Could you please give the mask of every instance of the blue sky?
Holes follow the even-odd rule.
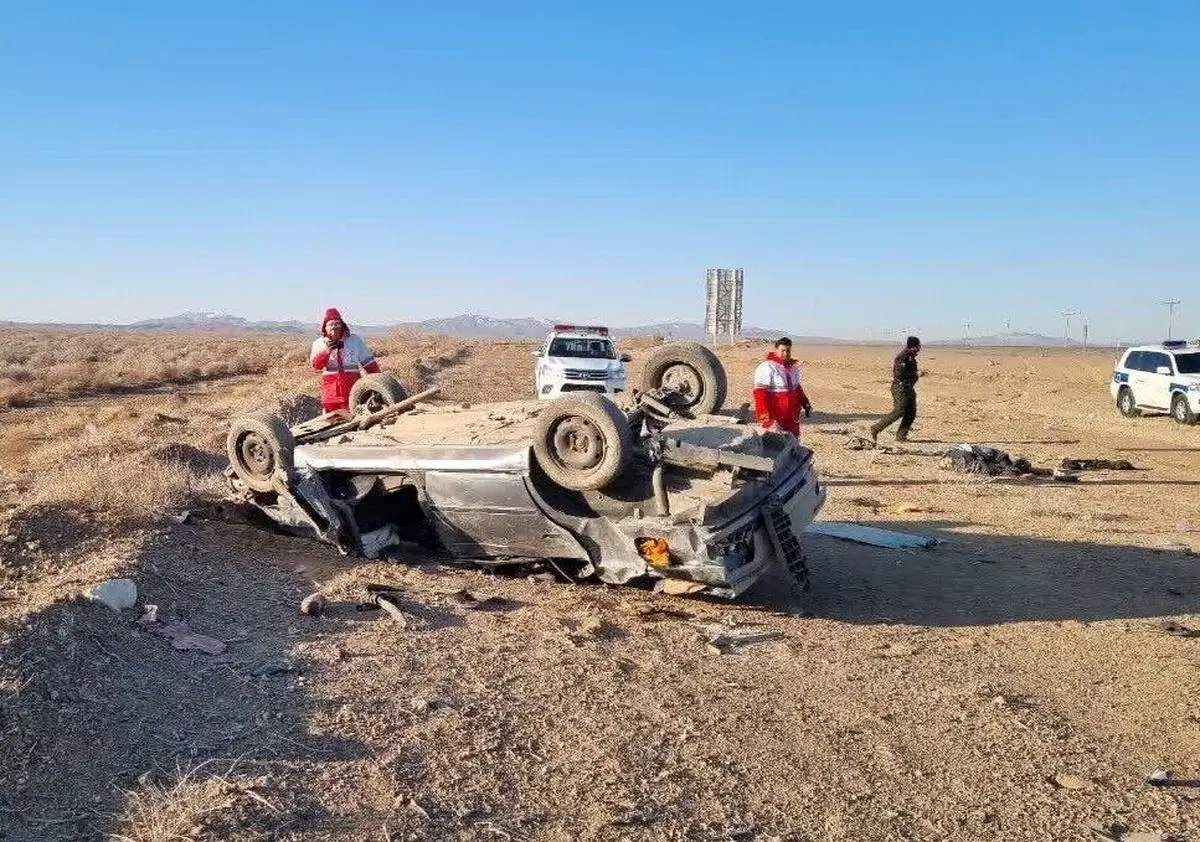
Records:
[[[258,318],[309,319],[333,303],[353,321],[387,322],[472,312],[631,324],[703,318],[703,278],[707,266],[745,267],[745,323],[809,334],[886,338],[916,329],[933,338],[1014,328],[1061,335],[1064,308],[1084,311],[1094,338],[1158,337],[1166,331],[1165,298],[1180,298],[1179,330],[1200,335],[1200,92],[1200,4],[1193,2],[930,2],[910,3],[520,2],[8,2],[0,5],[0,320],[123,321],[201,308]]]

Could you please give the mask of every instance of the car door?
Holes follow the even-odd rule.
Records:
[[[1124,363],[1126,382],[1133,393],[1135,406],[1147,406],[1148,392],[1149,386],[1143,362],[1148,352],[1138,351],[1131,351]]]
[[[1170,384],[1175,371],[1170,355],[1162,352],[1148,352],[1144,355],[1146,383],[1143,394],[1138,396],[1142,403],[1150,408],[1165,410],[1169,408],[1170,402]]]

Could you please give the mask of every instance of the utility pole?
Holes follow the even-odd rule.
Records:
[[[1082,326],[1082,343],[1084,348],[1086,349],[1088,341],[1088,324],[1085,320]]]
[[[1163,302],[1168,308],[1168,329],[1167,338],[1169,342],[1173,337],[1173,333],[1175,309],[1181,302],[1175,299],[1171,299]]]
[[[1006,334],[1011,335],[1011,321],[1010,319],[1006,319]]]
[[[1065,319],[1064,332],[1064,340],[1069,343],[1069,336],[1070,320],[1072,316],[1080,315],[1078,311],[1068,310],[1062,313]]]
[[[970,321],[964,322],[963,334],[964,344],[969,344],[970,340],[970,333],[971,325]]]

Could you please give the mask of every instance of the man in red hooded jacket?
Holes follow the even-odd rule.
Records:
[[[367,345],[357,334],[352,334],[336,308],[329,308],[324,315],[321,327],[321,336],[313,342],[310,353],[310,364],[314,371],[322,372],[321,383],[321,398],[323,409],[326,413],[349,408],[349,397],[351,389],[361,375],[360,369],[369,373],[378,373],[381,369]]]
[[[798,437],[800,433],[800,413],[802,409],[807,417],[811,415],[812,406],[801,385],[798,363],[791,356],[792,344],[790,338],[784,337],[776,341],[774,349],[756,369],[754,375],[754,399],[757,418],[763,427],[769,429],[777,427]]]

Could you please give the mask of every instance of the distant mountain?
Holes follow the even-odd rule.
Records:
[[[499,318],[474,314],[387,325],[364,325],[352,322],[352,328],[360,333],[376,335],[401,330],[468,339],[534,341],[543,339],[556,322],[538,318]],[[297,334],[316,333],[316,322],[285,321],[253,321],[226,313],[200,311],[141,321],[126,325],[59,325],[65,327],[107,329],[127,328],[148,331],[263,332]],[[931,346],[1050,347],[1077,347],[1080,343],[1062,338],[1030,333],[1010,333],[975,337],[966,340],[930,340],[925,343]],[[618,337],[659,336],[673,340],[703,341],[708,337],[701,323],[677,321],[626,327],[613,327],[613,334]],[[786,334],[798,345],[897,344],[890,340],[884,342],[803,335],[784,330],[744,327],[740,340],[770,340]],[[4,326],[22,326],[13,322],[0,322]]]
[[[556,322],[551,320],[535,318],[499,318],[474,314],[387,325],[360,325],[352,322],[353,329],[365,334],[376,334],[404,330],[468,339],[486,339],[528,341],[543,339]],[[254,321],[224,313],[204,312],[189,312],[174,316],[140,321],[126,326],[138,330],[184,331],[195,330],[216,331],[306,333],[315,331],[315,325],[292,321]],[[658,335],[677,340],[705,340],[706,334],[702,324],[688,322],[670,322],[638,326],[613,328],[613,334],[618,337]],[[742,330],[741,339],[768,339],[788,334],[784,331],[749,327]],[[824,337],[793,336],[793,341],[801,344],[832,343],[843,341]]]
[[[529,340],[542,339],[551,330],[554,323],[546,319],[528,318],[505,319],[471,314],[447,318],[431,319],[418,322],[404,323],[380,330],[402,329],[458,338],[488,339]]]
[[[964,341],[945,340],[927,344],[939,345],[1005,347],[1073,347],[1080,346],[1079,342],[1061,337],[1053,337],[1032,333],[1008,333],[974,337]]]
[[[174,316],[140,321],[131,324],[126,327],[141,330],[163,330],[167,331],[198,330],[272,332],[292,333],[307,332],[314,329],[313,325],[306,325],[296,321],[252,321],[225,313],[203,312],[188,312]]]

